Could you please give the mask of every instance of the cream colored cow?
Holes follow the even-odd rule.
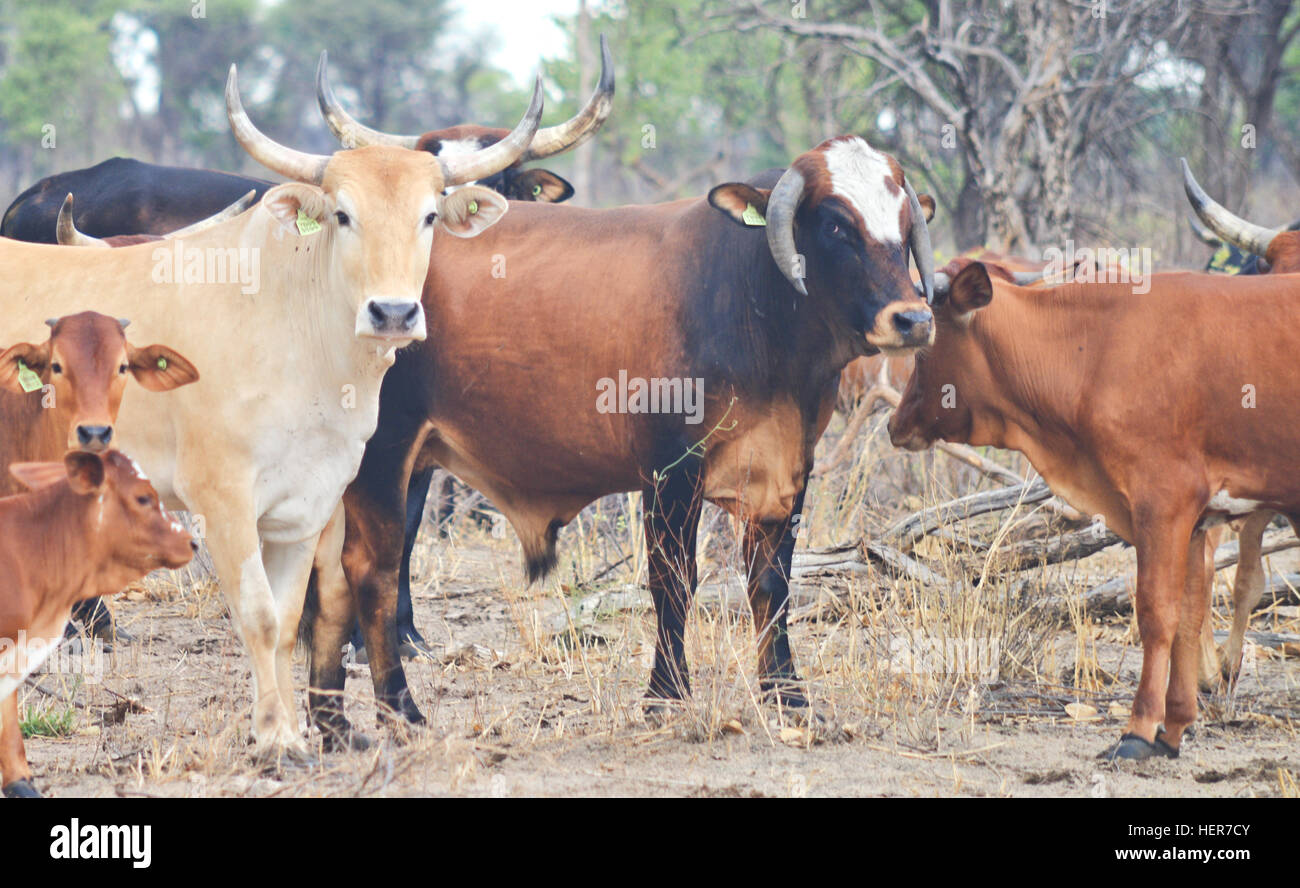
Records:
[[[316,543],[359,466],[365,443],[376,427],[380,384],[397,348],[426,337],[421,295],[435,231],[470,238],[499,220],[508,203],[486,187],[468,186],[447,194],[444,189],[492,174],[517,160],[535,135],[542,108],[539,78],[528,112],[510,136],[485,150],[448,159],[398,147],[369,147],[323,156],[304,154],[275,143],[255,129],[241,107],[234,65],[225,88],[228,116],[236,139],[260,164],[294,181],[272,187],[253,210],[190,237],[110,250],[0,241],[0,342],[35,340],[47,318],[89,309],[129,319],[139,340],[168,342],[201,369],[201,381],[162,394],[127,391],[119,417],[120,446],[138,460],[170,507],[190,510],[208,544],[230,612],[252,658],[254,735],[262,755],[307,754],[293,701],[290,658]]]

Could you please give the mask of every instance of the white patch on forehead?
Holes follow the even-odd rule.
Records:
[[[477,151],[482,147],[477,139],[459,139],[457,140],[444,140],[439,143],[439,150],[436,156],[444,158],[460,155],[465,155]],[[472,181],[457,185],[449,186],[445,189],[446,193],[451,193],[465,186],[477,183]]]
[[[823,153],[833,192],[856,209],[864,221],[867,234],[876,241],[884,243],[901,243],[903,239],[900,223],[900,211],[907,199],[905,191],[900,188],[894,193],[886,184],[887,179],[892,182],[893,174],[887,158],[858,137],[835,142]]]

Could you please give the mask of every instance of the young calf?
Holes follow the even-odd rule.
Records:
[[[72,451],[61,462],[15,463],[9,470],[33,492],[0,499],[0,642],[0,738],[0,773],[5,797],[38,797],[32,786],[18,719],[17,691],[26,676],[35,671],[58,643],[74,603],[117,592],[158,567],[178,568],[189,562],[197,546],[186,529],[163,511],[157,493],[133,461],[116,450],[102,454]]]
[[[1208,526],[1264,509],[1294,517],[1300,513],[1300,479],[1294,468],[1300,453],[1300,372],[1293,358],[1300,344],[1300,281],[1291,276],[1228,279],[1197,274],[1155,274],[1148,293],[1136,296],[1126,284],[1077,284],[1030,290],[991,279],[982,265],[960,259],[935,278],[936,345],[916,356],[916,368],[889,428],[894,445],[920,450],[938,440],[1019,449],[1059,495],[1085,514],[1103,516],[1109,528],[1137,548],[1136,610],[1144,652],[1141,676],[1127,730],[1107,755],[1120,758],[1177,757],[1183,730],[1195,720],[1200,631],[1207,612],[1205,538]]]
[[[200,375],[187,359],[166,345],[133,346],[124,334],[128,322],[89,311],[46,321],[51,328],[49,338],[41,344],[22,343],[0,350],[0,467],[14,462],[59,459],[67,449],[99,453],[111,447],[118,413],[129,377],[152,392],[166,391],[197,381]],[[114,635],[108,611],[96,600],[77,607],[73,614],[95,635]],[[0,496],[16,494],[24,488],[0,472]]]

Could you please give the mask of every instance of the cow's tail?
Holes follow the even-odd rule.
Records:
[[[553,521],[540,533],[519,536],[524,550],[526,578],[530,585],[548,576],[555,568],[558,562],[557,551],[557,532],[562,525],[559,521]]]

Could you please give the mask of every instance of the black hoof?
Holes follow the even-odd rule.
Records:
[[[323,750],[327,753],[366,751],[372,744],[371,739],[345,722],[341,724],[328,727],[321,726]]]
[[[1159,730],[1153,743],[1137,735],[1129,733],[1124,734],[1116,744],[1105,751],[1098,757],[1108,761],[1127,760],[1140,761],[1155,757],[1161,757],[1174,759],[1179,757],[1179,751],[1168,744],[1164,739],[1164,730]]]
[[[3,795],[7,798],[42,798],[41,794],[35,788],[28,779],[20,779],[4,786],[3,789]]]
[[[775,704],[784,708],[797,709],[807,709],[808,701],[802,689],[802,679],[796,676],[791,678],[773,680],[760,682],[761,699],[763,703]]]

